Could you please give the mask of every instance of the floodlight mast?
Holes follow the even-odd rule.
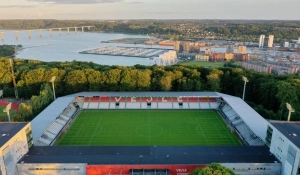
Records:
[[[288,117],[287,121],[290,121],[291,113],[294,112],[295,112],[295,111],[289,103],[286,103],[287,108],[289,111]]]
[[[55,101],[56,99],[55,90],[54,86],[54,82],[56,78],[56,76],[53,76],[50,80],[50,82],[52,83],[53,95]]]
[[[245,95],[246,83],[250,81],[246,78],[248,77],[242,76],[242,79],[244,82],[243,97],[241,98],[244,100]]]
[[[11,103],[10,103],[5,107],[7,108],[3,109],[4,110],[2,111],[7,113],[8,121],[9,122],[11,122],[10,116],[10,112],[9,112],[11,108]]]
[[[16,100],[17,99],[19,99],[17,88],[17,82],[16,84],[14,69],[13,65],[13,61],[10,57],[9,61],[11,69],[12,76],[13,82],[15,93]]]

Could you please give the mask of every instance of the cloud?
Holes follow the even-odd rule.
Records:
[[[8,5],[4,6],[0,6],[0,8],[33,8],[37,6],[35,5]]]
[[[124,0],[27,0],[30,1],[39,2],[43,3],[47,3],[62,4],[89,4],[106,3],[112,3],[121,2]]]

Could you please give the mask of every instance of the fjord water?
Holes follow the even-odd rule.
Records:
[[[80,50],[81,51],[92,49],[105,46],[115,46],[138,47],[160,47],[162,46],[136,45],[132,44],[112,43],[101,43],[101,41],[105,41],[114,39],[125,38],[147,38],[147,36],[139,35],[118,34],[114,33],[98,33],[84,32],[78,31],[77,34],[71,30],[69,36],[66,31],[62,31],[60,36],[58,31],[52,31],[52,37],[50,37],[49,31],[43,31],[43,35],[41,38],[38,31],[32,31],[30,40],[26,31],[19,32],[19,38],[17,41],[16,39],[14,31],[5,31],[1,30],[5,33],[5,40],[0,42],[2,44],[16,45],[20,44],[25,48],[18,52],[16,58],[31,59],[39,60],[48,62],[55,61],[74,61],[72,60],[92,62],[99,64],[106,65],[118,65],[129,66],[138,64],[145,65],[150,65],[154,64],[154,61],[147,58],[130,57],[118,56],[96,55],[86,54],[79,54]],[[164,48],[171,48],[169,47],[162,47]]]

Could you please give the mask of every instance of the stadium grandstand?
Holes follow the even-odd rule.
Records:
[[[15,173],[20,174],[46,174],[105,175],[109,174],[160,175],[185,175],[197,168],[215,162],[219,163],[231,169],[238,174],[248,175],[253,174],[260,174],[271,175],[288,174],[297,175],[300,157],[300,151],[296,139],[293,140],[283,133],[280,137],[285,143],[277,141],[280,132],[284,133],[284,124],[267,121],[240,98],[216,92],[82,92],[58,98],[42,112],[31,122],[32,136],[34,144],[25,155],[16,164]],[[293,137],[300,135],[300,131],[295,129]],[[278,152],[277,146],[284,150]]]

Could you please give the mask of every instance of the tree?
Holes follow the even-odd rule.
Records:
[[[69,72],[69,73],[66,77],[65,84],[66,82],[66,86],[68,89],[68,93],[73,93],[87,90],[87,80],[86,76],[84,72],[80,70],[76,70]]]
[[[235,175],[235,173],[231,170],[227,168],[226,167],[216,163],[213,163],[209,165],[204,168],[198,168],[194,170],[195,171],[190,174],[191,175]]]

